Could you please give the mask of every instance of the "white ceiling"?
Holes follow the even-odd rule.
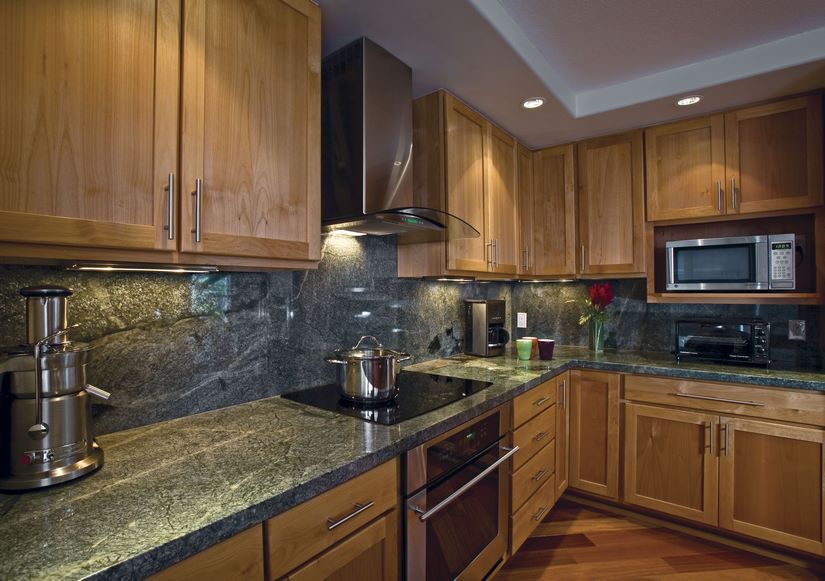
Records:
[[[322,0],[324,55],[360,36],[368,36],[413,68],[413,92],[416,97],[442,87],[458,95],[531,147],[541,147],[662,122],[825,86],[825,0]],[[700,105],[677,109],[673,97],[698,92],[706,97]],[[519,105],[524,98],[539,95],[547,97],[549,102],[539,110],[525,111]]]

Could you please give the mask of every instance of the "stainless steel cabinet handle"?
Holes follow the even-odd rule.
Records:
[[[495,268],[499,268],[500,250],[499,251],[498,239],[494,240],[495,258]]]
[[[545,404],[543,403],[545,403],[551,399],[550,397],[546,396],[534,401],[532,405],[541,406]]]
[[[713,436],[713,422],[711,421],[705,426],[706,432],[705,437],[707,442],[705,446],[706,449],[709,448],[710,454],[712,457],[714,453]]]
[[[567,391],[566,380],[562,380],[562,407],[563,409],[567,409]]]
[[[367,504],[355,503],[356,510],[344,517],[336,521],[332,519],[327,519],[327,527],[329,531],[331,531],[365,511],[374,506],[374,502],[370,500]]]
[[[747,405],[757,407],[766,407],[765,403],[751,401],[730,399],[707,396],[688,394],[677,392],[671,394],[672,396],[694,399],[713,401],[736,404]]]
[[[722,205],[723,199],[721,187],[721,180],[717,180],[717,206],[719,211],[721,212],[722,210]]]
[[[547,471],[546,469],[543,469],[539,471],[532,477],[532,480],[537,482],[539,481],[546,475]]]
[[[168,222],[164,229],[168,231],[168,240],[174,240],[174,215],[175,201],[174,182],[175,174],[171,172],[168,176],[168,184],[164,189],[167,193],[167,216]]]
[[[192,194],[195,198],[195,229],[192,231],[195,235],[195,241],[199,243],[201,240],[201,207],[202,195],[202,179],[198,178],[196,180],[196,187]]]
[[[582,243],[581,248],[581,272],[585,272],[585,247]]]
[[[489,268],[491,269],[494,267],[493,260],[493,246],[494,242],[491,238],[490,242],[485,244],[485,251],[489,246],[489,253],[486,262]]]
[[[731,200],[732,208],[735,209],[736,207],[736,194],[735,177],[731,177]]]
[[[529,267],[529,245],[525,245],[523,252],[525,258],[524,259],[524,263],[523,267],[526,269],[530,268]]]
[[[534,441],[538,442],[544,439],[548,434],[548,432],[544,431],[536,435],[533,439]]]
[[[532,517],[533,520],[537,521],[541,521],[541,520],[548,509],[548,507],[541,507]]]
[[[424,522],[439,512],[473,487],[485,477],[519,451],[519,445],[512,448],[499,447],[500,449],[508,452],[472,479],[431,509],[426,511],[418,506],[410,499],[408,502],[408,508],[419,515],[419,521]]]
[[[720,423],[720,430],[724,430],[724,445],[723,452],[724,456],[728,456],[728,438],[729,428],[728,424]]]

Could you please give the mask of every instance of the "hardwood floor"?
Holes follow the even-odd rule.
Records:
[[[711,579],[715,581],[784,579],[789,580],[814,580],[824,578],[820,574],[766,557],[711,542],[674,531],[638,523],[623,517],[562,499],[519,550],[498,573],[494,581],[562,580],[570,579],[605,580],[642,580],[694,581]]]

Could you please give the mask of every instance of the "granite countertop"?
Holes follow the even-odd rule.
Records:
[[[99,437],[106,456],[104,467],[94,474],[74,482],[39,491],[16,494],[0,494],[0,539],[4,555],[0,562],[0,579],[138,579],[149,575],[329,489],[525,391],[567,369],[575,367],[825,391],[825,375],[701,364],[677,365],[671,356],[608,352],[597,356],[580,347],[558,347],[554,360],[521,362],[510,355],[487,359],[460,356],[415,364],[408,369],[493,382],[489,388],[458,402],[394,426],[372,424],[275,397]]]

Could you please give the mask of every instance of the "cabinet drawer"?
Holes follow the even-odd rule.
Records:
[[[516,471],[536,454],[540,450],[546,446],[555,436],[556,413],[554,405],[539,414],[513,432],[513,446],[519,446],[520,450],[513,458],[512,470]]]
[[[825,393],[801,390],[764,388],[744,385],[691,381],[659,377],[626,375],[625,380],[624,396],[628,400],[669,405],[715,412],[723,414],[742,415],[825,427]]]
[[[385,512],[397,506],[398,498],[398,473],[397,460],[392,460],[265,522],[270,567],[269,578],[278,578],[320,553],[335,543]],[[365,506],[371,502],[372,506],[330,530],[331,523],[336,523],[359,509],[356,505]]]
[[[555,475],[552,475],[545,483],[525,504],[521,509],[514,513],[511,519],[511,555],[515,553],[528,537],[548,514],[554,503]]]
[[[531,459],[512,475],[512,509],[516,510],[520,508],[530,496],[536,492],[555,473],[555,441],[551,441],[550,445],[546,446]]]
[[[555,403],[555,380],[550,380],[513,399],[513,426],[518,427]]]

